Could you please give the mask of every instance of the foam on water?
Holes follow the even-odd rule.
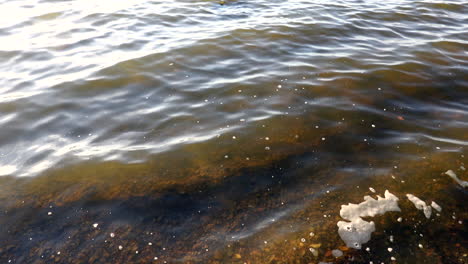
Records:
[[[418,210],[422,210],[423,211],[426,218],[428,219],[431,217],[432,211],[431,207],[428,205],[423,201],[417,197],[411,194],[406,194],[407,198],[413,203]]]
[[[440,212],[442,211],[442,207],[436,203],[437,202],[432,201],[431,206],[433,208],[437,211]]]
[[[341,206],[340,215],[343,218],[349,221],[340,221],[337,223],[339,235],[349,248],[361,249],[363,243],[367,243],[371,237],[371,233],[375,231],[375,225],[373,221],[369,222],[362,219],[361,217],[372,217],[383,214],[390,211],[401,211],[398,205],[398,198],[387,190],[385,190],[384,198],[378,195],[377,196],[377,200],[369,196],[364,196],[364,201],[359,204],[350,204]]]
[[[468,181],[464,181],[459,179],[455,173],[451,170],[449,170],[445,172],[445,174],[452,178],[456,182],[462,187],[464,188],[468,187]]]

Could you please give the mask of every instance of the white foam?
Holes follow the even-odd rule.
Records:
[[[387,190],[386,189],[383,199],[381,196],[377,196],[377,200],[369,196],[364,196],[364,202],[357,204],[341,205],[340,216],[348,221],[340,221],[337,223],[339,235],[349,248],[361,249],[362,244],[367,243],[371,237],[371,233],[375,231],[375,226],[374,222],[367,222],[360,217],[373,217],[389,211],[400,211],[398,204],[398,198]]]
[[[425,216],[428,220],[430,218],[432,211],[430,206],[426,205],[426,203],[417,197],[411,194],[406,194],[407,198],[413,203],[418,210],[423,210]]]
[[[432,208],[433,208],[439,212],[443,211],[442,210],[442,207],[435,202],[433,200],[431,204]]]
[[[337,223],[338,228],[338,232],[342,240],[346,243],[347,247],[358,249],[362,248],[362,244],[367,243],[371,237],[371,233],[375,231],[375,225],[373,221],[369,222],[365,221],[359,218],[351,222],[341,221]]]
[[[464,181],[459,179],[455,173],[451,170],[449,170],[444,173],[447,175],[457,182],[460,186],[465,188],[468,187],[468,181]]]

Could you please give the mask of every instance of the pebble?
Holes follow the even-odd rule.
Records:
[[[343,252],[341,250],[335,249],[333,251],[332,249],[332,254],[335,258],[339,258],[339,257],[343,256]]]

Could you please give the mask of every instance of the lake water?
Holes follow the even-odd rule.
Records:
[[[468,1],[406,0],[384,1],[367,0],[307,1],[300,0],[212,1],[182,0],[178,1],[0,0],[0,263],[324,263],[468,263],[468,191],[444,172],[451,170],[462,180],[468,180]],[[386,189],[396,196],[401,210],[363,219],[375,222],[373,237],[358,250],[346,246],[337,231],[341,205],[363,202],[364,195],[383,196]],[[427,218],[405,196],[411,193],[429,205],[434,201],[443,209]]]

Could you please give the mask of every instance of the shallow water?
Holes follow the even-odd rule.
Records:
[[[467,180],[468,106],[468,1],[260,1],[87,1],[4,1],[0,2],[0,262],[25,263],[315,263],[322,261],[341,263],[391,263],[468,263],[466,190],[443,173],[451,168],[462,180]],[[376,231],[366,245],[371,251],[346,249],[336,230],[341,204],[361,202],[364,195],[374,195],[369,186],[382,196],[386,188],[400,198],[401,213],[389,213],[375,218]],[[405,198],[408,192],[427,202],[436,201],[444,210],[428,220]],[[339,248],[345,255],[335,259],[330,252]]]

